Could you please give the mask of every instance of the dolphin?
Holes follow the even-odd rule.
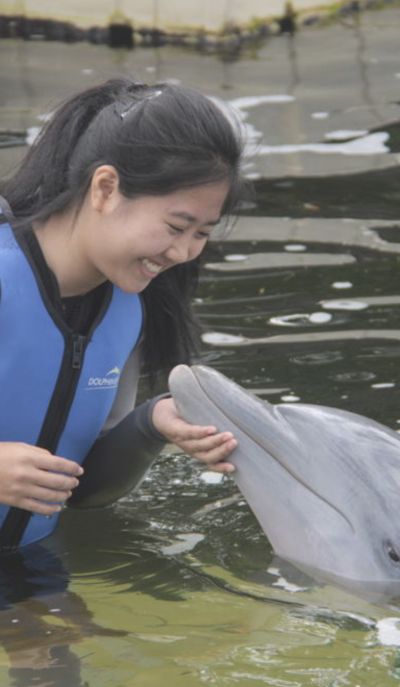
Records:
[[[297,403],[272,405],[260,399],[210,367],[178,365],[170,372],[169,387],[180,414],[185,420],[197,424],[213,424],[221,431],[232,431],[239,443],[229,459],[235,466],[234,480],[255,515],[277,555],[318,579],[333,581],[348,587],[368,584],[400,592],[400,435],[376,421],[351,412],[319,405]]]

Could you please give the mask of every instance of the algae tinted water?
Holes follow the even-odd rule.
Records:
[[[173,77],[235,105],[247,130],[246,174],[254,181],[254,194],[242,206],[239,220],[225,241],[215,240],[208,246],[196,307],[204,326],[202,360],[270,401],[321,403],[353,410],[397,428],[399,419],[399,283],[398,84],[400,65],[398,51],[397,8],[347,18],[345,24],[301,30],[294,38],[272,36],[257,50],[243,50],[239,60],[229,62],[168,47],[157,50],[112,51],[103,46],[2,40],[0,130],[31,139],[59,99],[76,89],[118,74],[133,74],[149,83]],[[69,511],[43,557],[27,553],[8,569],[3,567],[2,588],[0,685],[92,685],[100,686],[216,685],[312,687],[396,685],[399,679],[397,609],[379,609],[329,587],[317,587],[274,559],[269,545],[231,480],[202,472],[197,465],[168,447],[140,489],[112,508],[85,514]],[[13,145],[0,149],[0,166],[4,172],[18,161],[25,147]]]

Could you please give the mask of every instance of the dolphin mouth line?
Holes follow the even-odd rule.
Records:
[[[284,470],[296,481],[302,485],[307,490],[335,511],[342,517],[349,526],[353,534],[355,534],[355,529],[352,523],[344,512],[341,511],[338,507],[317,491],[311,487],[300,477],[288,467],[268,448],[268,453],[281,467]],[[218,406],[218,410],[231,422],[237,426],[250,440],[264,450],[266,449],[258,440],[249,435],[244,427],[230,416],[230,415]],[[189,368],[195,382],[208,399],[213,403],[214,402],[205,389],[196,375],[192,368]]]

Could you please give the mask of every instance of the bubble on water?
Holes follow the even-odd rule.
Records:
[[[338,130],[329,132],[324,135],[327,140],[332,140],[336,141],[345,140],[358,137],[365,136],[368,134],[368,130]]]
[[[397,617],[389,617],[378,620],[376,624],[377,634],[378,641],[383,645],[388,646],[400,646],[400,625],[399,627],[400,619]]]
[[[276,145],[254,145],[248,154],[261,156],[275,154],[284,155],[296,153],[301,153],[330,154],[335,155],[339,154],[346,155],[362,155],[379,154],[391,152],[386,144],[389,138],[389,132],[376,132],[368,135],[350,140],[345,142],[311,143]]]
[[[254,172],[244,173],[245,178],[249,179],[250,180],[258,180],[262,178],[262,176],[260,173]]]
[[[310,322],[315,323],[319,323],[319,324],[328,322],[332,320],[332,316],[330,313],[320,312],[314,312],[310,314],[309,318]]]
[[[272,582],[272,586],[274,586],[282,588],[289,592],[295,593],[297,592],[308,591],[308,587],[301,587],[288,581],[281,573],[279,569],[271,566],[267,570],[268,573],[278,578],[275,582]]]
[[[321,112],[313,112],[311,115],[312,118],[317,119],[325,119],[329,117],[329,112],[325,112],[319,111]]]
[[[217,332],[206,332],[201,337],[203,342],[205,343],[217,345],[235,343],[240,343],[246,340],[241,336],[233,335]]]
[[[363,310],[369,307],[367,302],[353,300],[347,299],[341,300],[335,300],[323,301],[320,303],[324,309],[333,310],[343,310],[356,311]]]
[[[283,577],[279,577],[276,581],[272,583],[272,586],[281,588],[288,592],[293,593],[299,592],[308,591],[308,587],[299,587],[299,586],[289,582]]]
[[[200,479],[204,482],[208,484],[218,484],[222,482],[225,476],[221,473],[210,471],[205,471],[200,475]]]
[[[349,372],[339,373],[331,377],[333,379],[340,382],[344,382],[348,383],[349,382],[354,383],[363,382],[367,382],[373,379],[377,376],[373,372],[367,371],[356,371],[354,372]]]
[[[293,355],[290,357],[290,361],[296,364],[301,365],[311,365],[309,366],[331,364],[338,361],[343,359],[343,354],[339,351],[334,351],[326,350],[324,351],[310,353]]]
[[[308,314],[302,313],[286,315],[270,317],[269,323],[274,325],[283,326],[296,326],[308,323]]]
[[[348,289],[353,287],[353,286],[352,282],[348,281],[339,281],[332,283],[332,285],[331,286],[336,289]]]
[[[307,250],[307,246],[303,244],[287,244],[284,246],[284,250],[290,252],[300,252],[305,251]]]
[[[248,256],[244,254],[229,254],[224,257],[225,261],[231,262],[242,261],[246,260]]]
[[[395,387],[395,383],[391,382],[387,382],[389,383],[375,383],[371,385],[371,388],[378,389],[392,388]]]
[[[304,313],[300,313],[288,315],[276,316],[270,318],[268,323],[275,325],[292,327],[304,325],[309,323],[316,324],[326,323],[332,319],[332,315],[324,312],[314,312],[310,314]]]
[[[190,533],[178,534],[175,542],[161,548],[162,553],[166,555],[175,555],[188,552],[194,549],[196,545],[200,542],[204,540],[205,536],[203,534],[192,532],[194,533]]]
[[[232,106],[241,110],[243,109],[245,110],[249,108],[256,107],[263,104],[278,104],[292,102],[295,100],[295,96],[288,94],[267,94],[269,95],[248,96],[240,97],[233,99],[228,103]]]

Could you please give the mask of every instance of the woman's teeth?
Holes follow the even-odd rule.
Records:
[[[143,259],[142,262],[145,268],[150,272],[154,274],[158,274],[161,270],[162,268],[163,267],[147,259]]]

